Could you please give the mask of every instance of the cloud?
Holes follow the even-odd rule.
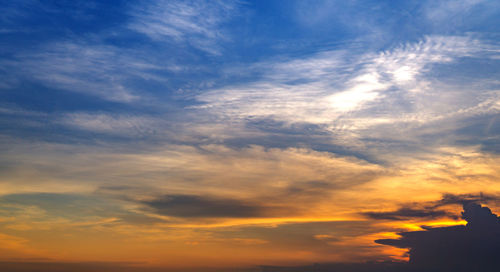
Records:
[[[151,200],[142,201],[142,203],[154,209],[155,212],[165,215],[177,217],[210,217],[221,218],[228,217],[235,218],[281,216],[285,216],[293,212],[293,209],[287,208],[270,207],[265,205],[234,199],[209,196],[187,195],[165,195]]]
[[[497,142],[500,93],[498,86],[498,47],[493,34],[464,34],[463,29],[448,31],[422,29],[423,16],[449,30],[448,21],[476,21],[465,17],[478,7],[493,7],[483,1],[406,3],[326,1],[296,2],[284,5],[222,1],[152,1],[116,5],[90,1],[85,4],[40,4],[36,1],[11,2],[0,16],[4,53],[0,65],[0,87],[7,90],[0,105],[0,126],[5,137],[0,135],[0,239],[5,243],[39,248],[47,256],[95,259],[138,259],[170,265],[209,263],[282,262],[383,259],[405,251],[373,243],[374,237],[394,238],[394,233],[383,233],[382,226],[400,230],[457,218],[455,206],[476,203],[500,206],[497,199],[500,159],[490,147]],[[465,194],[487,188],[486,194]],[[440,191],[454,192],[438,199]],[[493,18],[487,10],[483,21]]]
[[[44,10],[45,8],[43,4],[42,6],[39,2],[31,0],[24,0],[20,1],[5,3],[4,7],[4,11],[0,16],[0,21],[2,25],[0,34],[24,31],[30,32],[34,30],[25,27],[19,27],[19,23],[25,20],[29,17],[29,12],[26,10],[35,9],[39,9]]]
[[[138,93],[142,90],[130,86],[134,81],[164,81],[165,79],[156,75],[162,68],[153,64],[146,55],[138,51],[121,49],[117,47],[89,41],[84,42],[78,41],[69,42],[65,41],[58,41],[42,45],[34,51],[18,52],[9,60],[2,60],[5,69],[8,69],[9,78],[17,78],[21,81],[26,80],[39,82],[48,87],[100,97],[105,100],[126,103],[136,102],[147,97],[143,91],[139,97]]]
[[[481,193],[475,194],[452,194],[448,193],[443,195],[442,200],[436,201],[434,207],[438,207],[446,205],[450,205],[454,204],[459,205],[466,205],[470,203],[494,204],[500,203],[500,196],[492,194],[485,193]]]
[[[484,25],[490,24],[492,21],[496,21],[499,5],[497,1],[479,0],[467,0],[461,1],[444,0],[440,1],[426,1],[421,10],[424,20],[436,31],[449,31],[455,29],[463,28],[465,26],[469,29],[473,29],[481,25],[480,30],[488,27]]]
[[[340,157],[327,152],[319,152],[308,149],[288,148],[284,149],[253,146],[242,148],[231,148],[221,145],[202,145],[198,146],[172,145],[156,146],[154,150],[147,145],[140,149],[140,144],[106,147],[82,145],[36,144],[21,141],[11,143],[4,153],[2,176],[10,182],[0,184],[3,194],[31,194],[51,192],[65,194],[96,194],[103,199],[126,201],[132,205],[134,212],[184,218],[190,218],[190,223],[202,226],[203,216],[222,219],[214,221],[227,221],[232,218],[259,218],[280,220],[284,217],[294,217],[289,220],[299,220],[303,217],[314,218],[345,216],[324,212],[336,210],[328,204],[333,196],[376,179],[384,173],[384,167],[351,157]],[[339,205],[348,205],[347,201],[340,201]],[[119,217],[114,212],[107,217]],[[236,225],[242,223],[233,219]],[[313,207],[323,207],[317,210]]]
[[[387,220],[406,220],[410,218],[428,218],[432,219],[444,217],[452,217],[453,215],[445,211],[438,210],[422,209],[416,209],[408,207],[403,207],[395,211],[385,212],[366,212],[362,214],[373,219],[382,220],[380,219]]]
[[[153,1],[147,4],[143,3],[132,7],[130,13],[133,18],[129,28],[145,35],[156,41],[185,42],[200,50],[213,54],[219,54],[220,49],[218,43],[222,40],[227,40],[220,26],[235,15],[238,3],[226,1],[162,1]]]
[[[445,193],[440,200],[433,201],[403,204],[400,208],[392,211],[376,211],[364,212],[361,214],[372,219],[381,220],[398,220],[421,219],[432,220],[442,218],[458,219],[460,216],[442,208],[451,205],[467,205],[471,203],[481,203],[485,204],[487,203],[496,204],[500,201],[500,197],[496,195],[480,193],[474,194],[459,194]]]
[[[462,67],[464,58],[487,58],[488,46],[469,36],[429,36],[418,42],[405,44],[385,51],[361,54],[355,51],[333,50],[298,59],[270,61],[256,64],[247,68],[249,74],[257,70],[259,77],[253,81],[223,87],[203,92],[195,97],[201,104],[191,108],[217,117],[225,122],[249,124],[254,128],[269,132],[266,124],[282,124],[283,131],[294,126],[315,126],[316,134],[328,135],[330,145],[334,144],[355,150],[365,151],[371,146],[376,150],[394,145],[406,149],[432,144],[429,136],[449,131],[458,131],[470,118],[489,118],[498,112],[499,94],[494,85],[485,84],[473,79],[462,86],[451,86],[436,75],[438,67]],[[472,95],[469,88],[473,88],[477,91]],[[445,75],[454,79],[454,73]]]
[[[138,235],[144,226],[152,228],[159,224],[167,222],[162,218],[140,211],[138,204],[107,195],[102,194],[54,193],[26,193],[4,195],[0,197],[0,228],[8,233],[27,232],[50,232],[71,233],[85,231],[90,233],[111,231],[117,233]],[[40,256],[48,256],[43,251]],[[27,244],[33,239],[27,238]]]
[[[427,228],[423,231],[406,232],[400,233],[401,238],[397,239],[382,239],[374,241],[380,244],[389,245],[402,248],[409,248],[410,262],[411,266],[428,271],[496,271],[500,264],[497,255],[500,250],[500,218],[493,214],[490,209],[475,203],[468,203],[463,206],[462,218],[467,221],[467,226],[459,226],[435,228]]]
[[[490,209],[469,201],[464,207],[463,218],[468,221],[467,225],[433,228],[427,227],[422,231],[415,231],[399,233],[402,237],[397,239],[380,239],[375,241],[376,243],[401,248],[409,248],[410,262],[394,261],[377,261],[342,263],[317,263],[313,265],[280,267],[276,266],[263,266],[261,271],[272,272],[289,272],[304,271],[309,272],[318,271],[322,272],[333,271],[345,272],[360,271],[375,272],[379,271],[406,272],[425,271],[438,272],[457,271],[461,272],[480,271],[490,272],[497,271],[499,263],[497,256],[499,248],[500,218],[492,213]],[[314,237],[320,241],[324,239],[327,241],[333,236],[329,235],[318,235]],[[283,226],[284,230],[291,226]],[[339,226],[331,230],[337,230]]]
[[[418,43],[405,45],[395,49],[374,54],[370,53],[361,56],[351,55],[344,51],[337,51],[324,52],[308,58],[275,63],[269,63],[255,66],[259,69],[266,69],[262,79],[254,83],[214,90],[200,94],[196,99],[207,104],[201,107],[230,118],[254,118],[271,117],[277,120],[289,122],[301,122],[319,124],[330,124],[345,114],[362,110],[380,105],[367,103],[379,100],[392,88],[403,87],[416,87],[417,78],[428,70],[430,64],[451,62],[456,57],[466,56],[479,49],[477,41],[464,37],[449,37],[431,36]],[[412,98],[402,96],[402,100]]]
[[[102,133],[116,135],[126,137],[137,137],[150,135],[154,134],[159,127],[160,122],[154,118],[142,116],[120,115],[115,115],[100,113],[95,113],[78,112],[74,113],[65,114],[59,121],[66,126],[98,133]]]

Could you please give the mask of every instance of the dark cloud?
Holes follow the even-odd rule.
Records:
[[[268,266],[261,266],[261,272],[425,272],[487,272],[500,271],[500,217],[492,213],[490,209],[474,202],[473,200],[486,199],[493,200],[493,196],[487,197],[480,195],[444,195],[442,205],[456,204],[462,202],[464,210],[461,217],[468,222],[466,226],[458,226],[434,228],[425,227],[425,230],[399,233],[402,237],[398,239],[383,239],[374,241],[379,244],[409,249],[410,263],[389,261],[383,262],[315,264],[313,265],[288,267]],[[415,212],[418,217],[421,212]]]
[[[142,201],[142,203],[153,209],[160,214],[178,217],[209,217],[230,218],[264,217],[290,214],[290,209],[286,209],[282,207],[273,207],[262,204],[233,199],[193,195],[166,195],[152,200]]]
[[[454,205],[465,205],[471,203],[478,203],[487,204],[500,202],[500,196],[495,195],[479,193],[477,194],[444,194],[440,200],[421,203],[417,203],[405,204],[396,210],[383,212],[373,211],[361,213],[363,215],[372,219],[381,220],[405,220],[414,218],[429,219],[446,218],[459,219],[461,215],[438,209],[445,206]]]
[[[411,218],[431,218],[450,217],[454,217],[454,215],[442,210],[431,210],[426,208],[418,209],[408,207],[404,207],[395,211],[385,212],[366,212],[362,214],[372,219],[383,220],[405,220]]]
[[[460,205],[465,205],[469,203],[481,203],[483,204],[496,203],[500,201],[500,196],[496,195],[481,193],[476,194],[444,194],[441,200],[435,202],[434,207],[438,207],[447,205],[451,205],[455,204]]]
[[[374,241],[377,243],[402,248],[408,248],[410,257],[410,266],[421,271],[437,271],[441,272],[450,271],[479,271],[483,272],[494,271],[498,271],[500,267],[500,221],[499,217],[492,213],[490,209],[473,202],[463,203],[464,212],[462,212],[462,218],[468,222],[466,226],[458,226],[435,228],[426,228],[426,230],[400,233],[402,237],[398,239],[383,239]]]

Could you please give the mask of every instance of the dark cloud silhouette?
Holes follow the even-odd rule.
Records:
[[[481,194],[463,194],[459,195],[445,194],[441,200],[423,203],[415,203],[416,207],[406,206],[392,212],[378,212],[364,213],[364,215],[374,219],[397,220],[412,218],[425,218],[430,217],[453,216],[439,210],[433,210],[449,205],[462,205],[464,210],[461,214],[462,218],[467,221],[467,225],[433,228],[423,226],[424,230],[398,233],[402,237],[398,239],[382,239],[374,241],[379,244],[409,249],[408,253],[410,258],[409,263],[403,262],[383,262],[319,264],[296,267],[288,267],[266,266],[261,267],[262,272],[382,272],[487,272],[500,271],[500,218],[488,208],[477,203],[498,203],[499,197],[494,195]]]
[[[165,195],[155,199],[141,202],[154,209],[155,212],[165,215],[179,217],[231,217],[236,218],[257,217],[278,216],[291,213],[282,207],[272,207],[258,203],[253,203],[235,199],[220,198],[194,195]]]
[[[419,209],[407,207],[402,207],[395,211],[385,212],[366,212],[362,214],[370,218],[380,220],[378,219],[391,220],[405,220],[411,218],[429,218],[452,217],[456,217],[454,215],[442,210],[434,210],[427,208],[423,208]]]
[[[396,239],[387,239],[375,240],[376,243],[409,249],[410,262],[410,266],[421,271],[437,271],[441,272],[452,271],[478,271],[483,272],[496,271],[500,271],[500,220],[497,215],[493,214],[490,209],[473,202],[465,201],[463,207],[462,218],[468,222],[466,226],[458,226],[435,228],[427,228],[422,231],[404,232],[399,234],[403,237]]]
[[[456,214],[440,209],[445,206],[454,205],[458,205],[462,206],[471,203],[500,203],[500,196],[487,194],[482,193],[476,194],[444,194],[440,200],[421,203],[415,203],[405,204],[396,210],[383,212],[373,211],[361,213],[363,215],[372,219],[381,220],[405,220],[415,218],[429,219],[446,218],[459,219],[461,215]]]
[[[433,208],[454,204],[461,205],[465,205],[469,203],[481,203],[485,204],[492,203],[496,203],[500,202],[500,196],[496,195],[481,193],[476,194],[444,194],[441,200],[434,202]]]

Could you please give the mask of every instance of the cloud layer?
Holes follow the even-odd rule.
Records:
[[[489,206],[493,213],[499,213],[500,173],[500,67],[498,30],[500,11],[499,1],[316,1],[310,2],[290,1],[285,5],[279,1],[131,1],[42,2],[28,0],[5,3],[0,19],[0,256],[0,267],[31,269],[31,261],[49,269],[130,269],[136,266],[176,269],[245,266],[260,270],[259,265],[300,265],[318,262],[373,262],[379,269],[398,270],[401,264],[387,261],[407,261],[406,248],[384,246],[373,241],[382,239],[396,244],[406,242],[398,233],[418,236],[472,228],[460,226],[477,215],[461,217],[460,208],[475,203]],[[368,264],[306,267],[315,270],[341,269],[361,271],[374,266]]]

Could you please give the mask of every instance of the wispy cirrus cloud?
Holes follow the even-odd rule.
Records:
[[[247,122],[254,120],[273,120],[290,124],[311,124],[320,126],[338,139],[346,135],[355,146],[355,140],[369,135],[389,139],[395,135],[380,132],[381,127],[391,126],[397,129],[412,129],[438,121],[462,119],[477,115],[491,115],[498,111],[499,94],[494,84],[477,86],[469,85],[484,95],[472,94],[462,87],[447,85],[433,74],[440,65],[462,65],[459,61],[468,58],[491,58],[490,47],[469,36],[430,36],[416,43],[410,43],[388,50],[377,53],[351,54],[345,51],[332,51],[321,53],[311,57],[273,63],[257,64],[258,69],[265,69],[261,78],[248,84],[229,86],[199,94],[196,99],[204,103],[197,108],[229,120]],[[434,96],[438,88],[440,97]],[[454,77],[453,73],[444,76]]]
[[[446,29],[455,28],[464,24],[470,24],[473,26],[479,22],[489,19],[493,16],[500,5],[496,1],[480,0],[467,0],[461,1],[446,0],[442,1],[427,1],[422,7],[422,12],[426,20],[434,27],[438,29]],[[443,23],[448,22],[448,25]]]
[[[17,186],[13,187],[10,182],[0,184],[4,193],[43,192],[50,191],[57,187],[54,192],[64,192],[71,191],[85,193],[91,192],[105,185],[113,185],[116,180],[120,179],[119,188],[124,188],[123,193],[133,199],[139,200],[160,194],[169,195],[215,195],[223,198],[250,199],[252,203],[265,201],[269,205],[284,205],[283,196],[293,196],[296,202],[315,202],[328,197],[330,193],[368,182],[384,172],[382,167],[354,158],[344,158],[327,153],[304,149],[268,149],[258,146],[236,149],[228,148],[221,145],[208,145],[196,147],[184,145],[167,145],[157,152],[146,148],[138,153],[136,147],[127,150],[114,150],[83,147],[77,148],[71,145],[48,144],[35,146],[25,143],[12,144],[9,148],[2,151],[11,163],[3,159],[3,177],[8,177],[10,181],[16,181]],[[129,188],[134,188],[139,185],[146,190],[130,193]],[[35,184],[46,184],[43,188],[29,186]],[[232,186],[220,187],[227,182],[231,182]],[[198,203],[206,200],[194,198]],[[49,153],[51,159],[46,159]]]
[[[500,167],[499,131],[500,94],[498,45],[496,33],[498,6],[494,1],[360,1],[268,2],[155,0],[122,4],[104,1],[68,2],[52,4],[28,0],[9,3],[0,17],[1,56],[0,67],[0,215],[0,254],[19,250],[14,257],[35,255],[25,249],[40,248],[44,256],[73,261],[125,259],[169,266],[199,264],[213,265],[339,261],[401,258],[402,251],[388,251],[373,240],[394,237],[397,231],[441,224],[457,224],[457,203],[487,200],[498,211]],[[472,194],[486,188],[485,195]]]
[[[154,40],[160,41],[164,40],[176,42],[184,42],[198,49],[213,54],[219,54],[220,49],[217,43],[221,40],[227,40],[228,38],[224,33],[220,26],[224,23],[238,12],[238,2],[224,1],[154,1],[144,5],[135,5],[130,12],[132,19],[129,28],[145,35]]]
[[[131,88],[128,83],[133,79],[152,80],[164,80],[154,75],[161,68],[141,58],[141,54],[137,52],[128,52],[112,46],[100,45],[90,45],[85,43],[67,42],[58,42],[43,46],[34,52],[19,53],[9,60],[3,60],[4,69],[14,71],[14,76],[20,80],[33,80],[53,88],[96,96],[106,100],[128,103],[140,99],[136,89]]]
[[[200,94],[196,99],[206,103],[205,107],[228,117],[237,118],[253,118],[272,116],[276,119],[291,122],[300,122],[322,124],[330,123],[341,115],[360,111],[377,105],[363,106],[369,102],[381,99],[392,88],[406,87],[404,91],[412,91],[409,87],[414,88],[418,86],[416,80],[429,69],[430,64],[451,62],[454,58],[466,56],[477,49],[477,41],[464,37],[429,37],[425,40],[415,44],[409,44],[392,50],[374,54],[345,57],[346,51],[321,53],[313,57],[285,62],[266,64],[266,72],[262,80],[252,83],[247,87],[237,86],[214,90]]]
[[[60,123],[66,126],[95,133],[102,133],[126,137],[139,137],[154,134],[160,123],[160,121],[154,118],[148,118],[143,116],[121,115],[113,115],[101,113],[89,113],[84,112],[80,113],[74,113],[66,114],[60,119]]]

